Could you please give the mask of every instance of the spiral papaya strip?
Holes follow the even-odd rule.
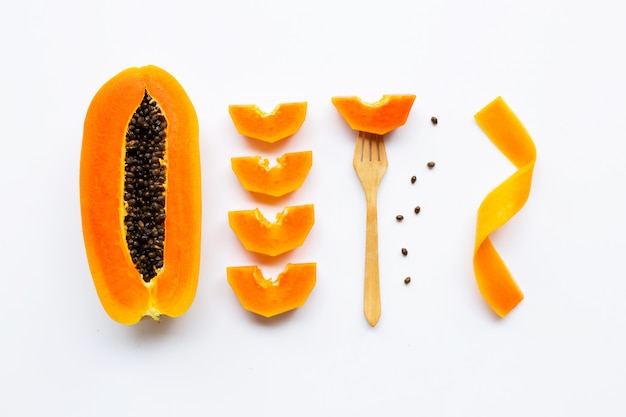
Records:
[[[504,317],[521,302],[524,295],[491,242],[489,235],[510,220],[525,204],[530,193],[533,171],[536,159],[536,148],[530,136],[521,122],[500,96],[477,113],[474,117],[480,127],[494,144],[518,170],[488,194],[482,202],[478,210],[474,256],[473,261],[476,280],[480,292],[489,305],[500,317]]]

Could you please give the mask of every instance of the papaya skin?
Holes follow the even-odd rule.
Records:
[[[104,309],[113,320],[131,326],[147,315],[157,320],[162,315],[177,317],[187,311],[195,297],[199,272],[201,227],[201,188],[198,119],[194,108],[186,92],[172,75],[155,66],[126,69],[105,83],[95,95],[85,117],[80,163],[80,199],[83,234],[88,263],[96,291]],[[125,238],[124,217],[124,166],[126,131],[130,120],[146,91],[157,101],[167,121],[166,156],[167,171],[165,209],[166,213],[163,267],[149,283],[144,282],[131,259]]]
[[[332,97],[332,102],[338,111],[348,124],[354,130],[383,135],[405,124],[416,96],[411,94],[399,94],[395,95],[383,95],[381,99],[375,102],[366,102],[355,96],[342,96]]]
[[[276,280],[266,279],[261,270],[256,266],[227,267],[227,279],[233,291],[244,309],[267,318],[272,317],[303,306],[311,293],[316,283],[316,263],[295,264],[289,263],[283,272],[279,274]]]
[[[532,186],[532,181],[537,152],[534,142],[519,118],[501,97],[497,97],[474,115],[477,123],[491,141],[518,170],[488,193],[480,204],[477,214],[475,247],[473,259],[476,283],[481,294],[487,303],[498,316],[504,318],[524,299],[524,294],[491,241],[490,235],[503,226],[524,207],[529,197]]]

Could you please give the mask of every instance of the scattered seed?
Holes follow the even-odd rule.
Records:
[[[411,278],[407,276],[404,280],[404,282],[405,284],[409,284],[411,282]]]
[[[438,120],[437,117],[433,117],[435,116],[431,117],[431,122],[433,125],[437,125],[438,124]]]
[[[402,215],[397,215],[396,218],[397,221],[402,221],[404,218],[404,216]]]
[[[411,179],[411,183],[413,184],[415,183],[417,179],[416,176],[412,176]]]
[[[407,256],[408,252],[409,251],[405,248],[402,248],[401,251],[402,255]]]
[[[419,214],[421,210],[421,207],[420,206],[416,206],[414,209],[414,213],[417,214]]]
[[[433,161],[431,161],[427,163],[427,167],[430,169],[434,168],[435,166],[435,162]]]

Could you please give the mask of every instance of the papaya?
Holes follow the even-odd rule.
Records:
[[[89,106],[85,117],[80,160],[80,200],[83,236],[89,268],[99,298],[104,309],[113,320],[126,325],[135,324],[145,316],[158,320],[161,315],[176,317],[187,311],[195,297],[199,272],[201,229],[201,187],[198,119],[193,105],[184,89],[171,74],[155,66],[125,69],[105,83],[96,93]]]
[[[287,153],[277,158],[277,164],[272,167],[269,166],[269,160],[260,156],[238,157],[231,158],[232,169],[238,178],[244,189],[248,191],[276,197],[280,197],[296,190],[301,187],[311,168],[312,164],[312,151],[295,152]]]
[[[269,143],[274,143],[293,135],[300,129],[306,117],[307,102],[280,103],[269,113],[262,111],[256,104],[234,105],[229,105],[229,113],[234,124],[237,130],[241,135]]]
[[[305,304],[316,283],[316,263],[305,263],[297,264],[289,263],[276,279],[266,279],[263,275],[262,270],[255,266],[249,266],[227,267],[227,279],[232,289],[244,309],[268,318],[300,307]]]
[[[383,135],[405,124],[416,96],[411,94],[399,94],[397,95],[383,95],[381,99],[375,102],[366,102],[355,96],[335,97],[331,98],[332,102],[340,114],[353,130],[361,131],[376,134]]]
[[[476,233],[473,262],[476,282],[479,290],[485,301],[499,317],[506,317],[524,298],[524,294],[492,242],[490,236],[505,224],[524,207],[529,198],[537,152],[534,142],[522,122],[508,105],[502,97],[497,97],[474,115],[477,123],[491,141],[518,170],[502,182],[485,196],[478,209],[476,225]]]
[[[249,251],[271,256],[277,256],[292,250],[302,245],[314,224],[314,204],[306,204],[297,206],[287,206],[280,212],[276,214],[276,222],[271,222],[265,218],[259,209],[232,211],[228,213],[229,225],[244,247]]]

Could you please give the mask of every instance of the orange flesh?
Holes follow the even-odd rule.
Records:
[[[276,280],[265,279],[261,270],[255,266],[227,267],[227,277],[230,285],[243,307],[247,310],[265,317],[271,317],[301,307],[306,301],[316,283],[316,263],[306,263],[302,264],[288,264],[285,269]]]
[[[303,151],[299,152],[287,153],[277,159],[277,164],[270,168],[269,161],[258,156],[252,157],[241,157],[231,158],[231,162],[232,168],[244,188],[249,191],[277,197],[283,196],[300,188],[309,172],[312,165],[312,151]]]
[[[230,227],[246,249],[252,252],[259,253],[271,256],[276,256],[297,248],[303,244],[314,223],[314,208],[313,204],[296,206],[288,206],[281,212],[277,214],[275,222],[271,222],[266,219],[258,208],[253,210],[230,211],[228,214]]]
[[[301,128],[306,116],[307,102],[279,103],[270,113],[263,112],[256,104],[242,105],[229,105],[229,113],[238,132],[242,135],[269,143],[273,143],[279,141],[295,134]]]
[[[98,91],[91,103],[86,116],[80,166],[80,197],[84,240],[91,274],[99,297],[107,313],[115,320],[124,324],[134,324],[146,315],[158,319],[161,314],[175,317],[181,315],[188,309],[195,295],[199,270],[201,209],[201,190],[197,116],[188,96],[180,85],[170,74],[154,66],[127,69],[111,79]],[[141,101],[146,90],[158,103],[168,122],[166,156],[167,166],[165,238],[164,247],[164,267],[150,283],[145,283],[132,262],[126,245],[123,218],[125,213],[123,197],[125,135],[130,118]]]
[[[500,150],[519,170],[488,194],[480,205],[477,216],[477,224],[474,257],[474,269],[478,287],[485,300],[499,317],[504,317],[520,303],[524,297],[522,292],[490,240],[489,235],[510,220],[525,204],[529,196],[536,157],[535,145],[521,122],[500,96],[475,115],[476,121],[490,139]]]
[[[383,135],[405,124],[414,101],[416,97],[415,95],[406,94],[404,95],[384,95],[379,101],[372,103],[364,102],[360,98],[355,96],[341,97],[333,97],[332,102],[338,111],[348,124],[354,130]]]

